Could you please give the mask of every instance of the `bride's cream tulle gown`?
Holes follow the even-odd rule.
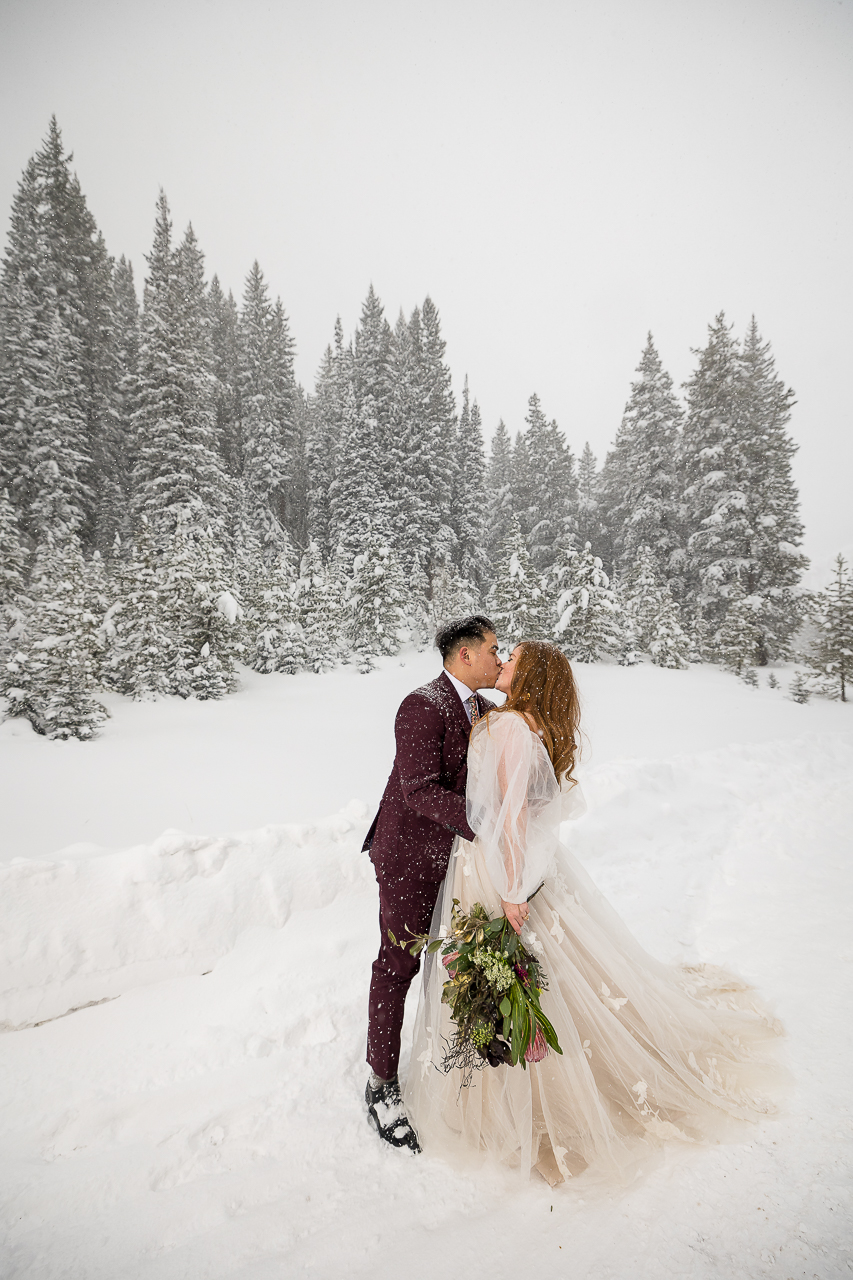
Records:
[[[454,1028],[440,994],[447,975],[437,956],[427,957],[405,1100],[424,1152],[442,1154],[458,1164],[487,1154],[529,1176],[534,1168],[553,1184],[589,1169],[609,1178],[627,1179],[660,1140],[715,1141],[731,1132],[733,1120],[754,1120],[775,1110],[772,1098],[787,1079],[765,1050],[783,1031],[743,982],[716,968],[664,965],[643,950],[558,836],[561,822],[584,811],[577,786],[561,791],[543,743],[518,712],[491,714],[474,728],[469,749],[468,813],[477,841],[458,840],[436,906],[432,935],[448,930],[453,898],[466,910],[479,901],[493,915],[502,914],[501,901],[524,902],[534,893],[522,941],[538,953],[549,982],[541,1004],[556,1031],[563,1053],[523,1067],[484,1067],[464,1089],[458,1069],[445,1074],[440,1063]]]

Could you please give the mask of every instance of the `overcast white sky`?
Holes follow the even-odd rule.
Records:
[[[851,197],[853,186],[853,5],[850,0],[485,0],[420,3],[347,0],[0,0],[0,213],[5,220],[20,173],[55,111],[87,198],[112,254],[131,257],[141,285],[159,185],[165,187],[179,233],[191,219],[213,272],[238,295],[255,256],[288,311],[298,348],[297,376],[309,388],[338,312],[350,334],[371,280],[392,319],[430,294],[440,309],[457,393],[466,371],[490,436],[500,416],[516,431],[534,390],[578,451],[588,438],[600,459],[612,441],[648,329],[676,383],[687,377],[710,320],[722,308],[741,332],[753,311],[798,399],[793,425],[808,550],[821,580],[836,549],[853,552]]]

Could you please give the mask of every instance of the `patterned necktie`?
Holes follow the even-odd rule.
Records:
[[[479,710],[476,694],[472,694],[466,701],[467,706],[469,707],[471,724],[473,728],[481,717]]]

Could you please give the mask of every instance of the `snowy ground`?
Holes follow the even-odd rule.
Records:
[[[222,703],[111,704],[114,714],[95,744],[47,743],[18,721],[1,724],[0,1023],[11,1029],[0,1037],[0,1275],[115,1280],[215,1277],[422,1277],[484,1269],[496,1277],[533,1275],[546,1267],[581,1280],[736,1277],[827,1278],[853,1274],[851,1088],[853,725],[850,707],[818,701],[803,707],[708,668],[679,672],[599,666],[579,671],[590,744],[582,774],[591,812],[570,829],[574,850],[647,947],[663,958],[724,962],[758,985],[788,1027],[787,1058],[797,1083],[784,1118],[752,1128],[738,1144],[702,1150],[670,1149],[629,1191],[601,1192],[578,1183],[557,1191],[490,1169],[473,1179],[430,1159],[383,1148],[368,1130],[361,1107],[366,993],[377,941],[375,883],[360,841],[391,764],[393,710],[402,695],[437,670],[434,656],[414,655],[364,678],[347,670],[320,677],[247,677],[243,693]]]

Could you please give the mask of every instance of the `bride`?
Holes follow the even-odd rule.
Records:
[[[444,1054],[454,1028],[441,997],[447,974],[439,955],[427,956],[405,1101],[423,1150],[461,1162],[485,1153],[528,1176],[534,1169],[553,1186],[587,1169],[624,1180],[661,1140],[714,1141],[728,1133],[734,1120],[754,1119],[775,1109],[768,1095],[784,1080],[784,1071],[761,1057],[760,1049],[783,1032],[743,982],[716,968],[667,966],[646,954],[560,839],[560,822],[582,813],[585,807],[573,775],[579,731],[579,703],[569,660],[553,644],[524,640],[505,663],[495,688],[508,695],[505,705],[483,716],[472,730],[468,755],[467,812],[475,843],[458,838],[435,908],[432,935],[448,935],[454,898],[465,912],[480,902],[493,917],[504,913],[528,949],[537,954],[549,981],[541,1006],[555,1029],[562,1052],[516,1066],[484,1066],[464,1088],[461,1069],[442,1070]]]

